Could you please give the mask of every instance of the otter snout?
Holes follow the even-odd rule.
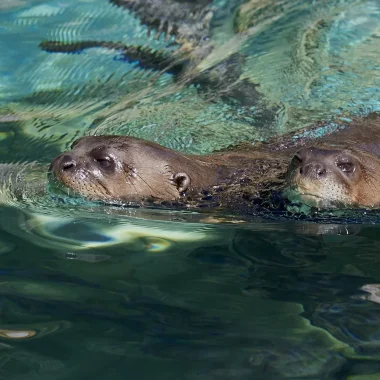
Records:
[[[49,168],[49,172],[57,174],[61,174],[66,173],[68,174],[73,172],[77,166],[76,160],[69,154],[64,153],[56,157],[52,162]]]
[[[316,162],[311,162],[313,163],[308,163],[301,166],[299,170],[300,174],[300,175],[309,176],[313,176],[320,177],[326,174],[326,168],[323,164]]]
[[[327,165],[323,161],[323,156],[321,160],[320,153],[322,153],[321,149],[311,148],[303,149],[296,153],[293,158],[292,163],[298,170],[300,176],[310,177],[315,178],[320,178],[326,175],[327,169]],[[320,152],[315,152],[318,150]]]
[[[65,153],[60,159],[58,163],[58,169],[64,172],[67,172],[75,170],[76,164],[76,162],[71,155],[66,155]]]

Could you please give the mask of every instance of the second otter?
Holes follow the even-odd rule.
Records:
[[[351,208],[355,207],[374,208],[380,206],[380,118],[377,114],[365,119],[365,123],[354,124],[345,128],[339,132],[320,140],[313,146],[299,150],[294,156],[289,167],[285,195],[291,200],[296,200],[311,206],[322,208]]]
[[[308,205],[320,208],[370,207],[371,208],[380,206],[380,157],[369,152],[356,147],[338,149],[310,147],[301,150],[294,156],[289,169],[288,187],[285,193],[290,200],[299,200]]]

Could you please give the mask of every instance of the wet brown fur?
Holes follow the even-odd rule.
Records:
[[[83,181],[91,181],[91,188],[83,189],[73,189],[85,196],[106,201],[150,201],[157,202],[174,201],[190,206],[208,205],[219,207],[237,208],[243,205],[249,208],[259,199],[263,199],[275,190],[283,190],[287,183],[287,173],[290,160],[300,148],[314,145],[320,148],[349,151],[360,163],[361,174],[359,180],[348,189],[348,205],[377,206],[380,202],[380,121],[380,115],[372,115],[368,117],[355,120],[344,129],[331,132],[320,138],[313,137],[312,132],[324,125],[317,125],[295,134],[289,134],[255,146],[248,144],[232,147],[226,151],[203,156],[186,155],[144,140],[121,136],[101,136],[84,138],[81,142],[93,141],[94,146],[119,144],[123,155],[122,159],[127,169],[124,176],[119,177],[118,182],[112,183],[113,179],[107,176],[98,179],[99,185],[88,177],[83,177]],[[140,187],[130,186],[129,192],[125,193],[124,181],[136,165],[132,157],[137,157],[143,164],[136,167],[137,173],[147,171]],[[191,179],[191,185],[182,193],[175,188],[175,183],[169,179],[169,175],[185,172]],[[62,176],[57,167],[60,155],[51,165],[57,179],[69,187],[73,188],[68,177]],[[86,147],[81,153],[80,160],[86,157]],[[129,155],[128,150],[129,143],[135,147]],[[308,132],[308,137],[301,137],[303,132]],[[169,172],[164,172],[166,161]],[[112,192],[107,191],[112,185]],[[165,161],[160,163],[161,156]],[[166,176],[164,182],[162,175]]]
[[[51,167],[55,180],[72,190],[90,199],[106,201],[136,202],[144,204],[148,202],[158,203],[175,201],[187,206],[227,207],[261,198],[263,193],[283,185],[289,157],[278,154],[274,157],[270,153],[254,149],[247,150],[243,148],[236,151],[227,151],[205,156],[185,155],[148,141],[124,136],[94,136],[83,138],[73,145],[73,150],[62,154],[53,161]],[[100,168],[95,161],[97,149],[102,150],[105,146],[109,156],[116,157],[118,169],[108,173]],[[190,179],[190,184],[183,193],[172,177],[179,173],[185,173]],[[63,170],[65,165],[69,166],[71,161],[76,165],[69,170]]]

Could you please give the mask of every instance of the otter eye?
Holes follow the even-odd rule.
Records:
[[[342,162],[337,164],[338,168],[343,172],[348,173],[353,173],[355,169],[355,165],[353,163],[347,162]]]
[[[88,154],[92,159],[94,164],[96,163],[97,166],[105,171],[109,173],[114,170],[116,166],[115,161],[115,156],[114,158],[112,154],[110,154],[108,150],[103,147],[101,147],[93,150]]]
[[[96,162],[100,165],[99,166],[103,168],[108,168],[110,167],[112,163],[110,159],[106,158],[99,158],[97,160],[96,158]]]

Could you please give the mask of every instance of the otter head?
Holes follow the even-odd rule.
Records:
[[[295,197],[307,205],[323,208],[334,207],[373,207],[380,204],[380,166],[378,157],[364,151],[353,149],[321,149],[312,147],[303,149],[295,154],[288,169],[288,186],[285,193],[292,201]]]
[[[73,143],[71,151],[65,152],[54,159],[49,170],[51,176],[55,182],[74,192],[91,200],[137,202],[150,199],[167,200],[174,200],[189,191],[201,186],[210,179],[210,170],[195,159],[190,158],[154,143],[131,137],[121,136],[89,136],[80,138]]]

